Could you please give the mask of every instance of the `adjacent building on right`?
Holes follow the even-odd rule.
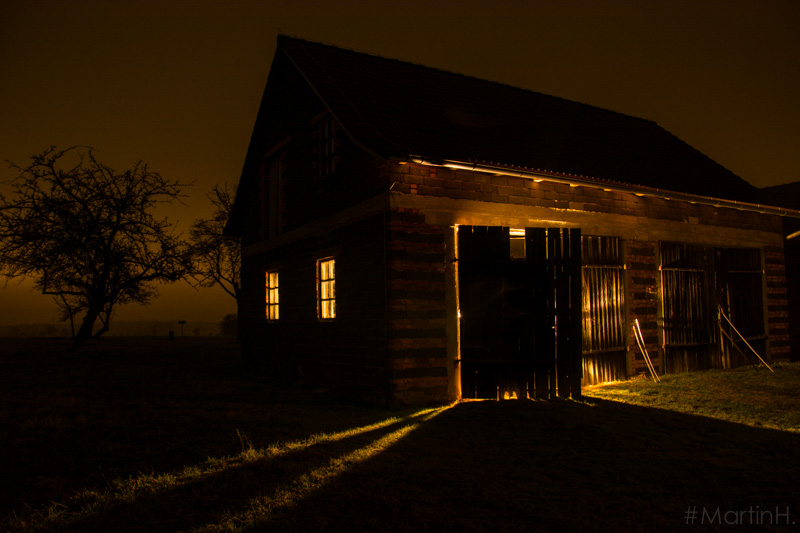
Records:
[[[783,249],[785,258],[786,276],[786,285],[789,319],[789,332],[792,361],[800,361],[800,218],[794,217],[784,217],[783,222]],[[794,211],[800,210],[800,182],[793,182],[759,189],[756,197],[759,203],[788,208]],[[773,290],[779,290],[780,286],[773,286]]]

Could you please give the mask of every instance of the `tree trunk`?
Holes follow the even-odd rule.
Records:
[[[242,318],[240,301],[239,297],[236,298],[237,310],[237,320],[236,341],[241,343],[242,337]]]
[[[98,317],[101,309],[94,306],[90,305],[87,310],[80,328],[75,336],[74,335],[71,351],[75,351],[89,339],[92,338],[93,325]]]

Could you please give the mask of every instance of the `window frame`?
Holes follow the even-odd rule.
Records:
[[[265,317],[268,322],[276,322],[280,320],[279,295],[279,289],[280,283],[279,274],[279,270],[275,269],[265,270]],[[272,283],[274,275],[274,286]]]
[[[284,186],[286,159],[286,147],[291,141],[291,134],[277,143],[263,155],[260,173],[260,222],[259,237],[264,239],[275,238],[283,232],[284,200]]]
[[[316,260],[316,270],[317,318],[321,321],[332,321],[337,317],[336,302],[336,260],[335,256],[326,256]],[[329,268],[325,269],[325,265],[329,265]]]
[[[315,124],[316,132],[317,174],[318,179],[323,179],[332,175],[337,171],[338,163],[338,124],[332,115],[328,114],[318,119]]]

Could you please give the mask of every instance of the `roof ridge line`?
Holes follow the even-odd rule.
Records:
[[[404,64],[427,70],[470,79],[518,91],[530,93],[560,101],[578,105],[604,112],[623,116],[629,118],[651,123],[658,124],[655,120],[636,116],[591,104],[517,86],[482,77],[440,68],[402,59],[387,57],[373,53],[340,46],[328,43],[285,34],[279,34],[278,39],[287,39],[339,50],[343,52],[351,53],[386,61]]]
[[[358,116],[366,127],[370,129],[373,133],[388,143],[398,147],[403,148],[410,152],[410,148],[399,144],[389,139],[370,122],[361,112],[358,108],[339,86],[324,66],[318,61],[314,55],[307,50],[305,44],[311,42],[304,39],[292,39],[298,41],[303,50],[318,68],[328,79],[339,94],[347,103]],[[340,118],[336,116],[331,107],[322,96],[318,94],[319,98],[332,114],[339,124],[347,130]],[[294,65],[303,77],[307,76],[287,51],[283,49],[283,52]],[[279,42],[284,36],[282,33],[279,37]],[[355,140],[355,139],[348,131],[348,135]]]

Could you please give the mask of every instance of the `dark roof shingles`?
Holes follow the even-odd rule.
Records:
[[[740,200],[752,198],[754,187],[662,128],[654,122],[551,96],[459,74],[293,38],[282,36],[279,45],[355,141],[383,157],[416,155],[428,157],[481,162],[582,176],[692,194]]]

